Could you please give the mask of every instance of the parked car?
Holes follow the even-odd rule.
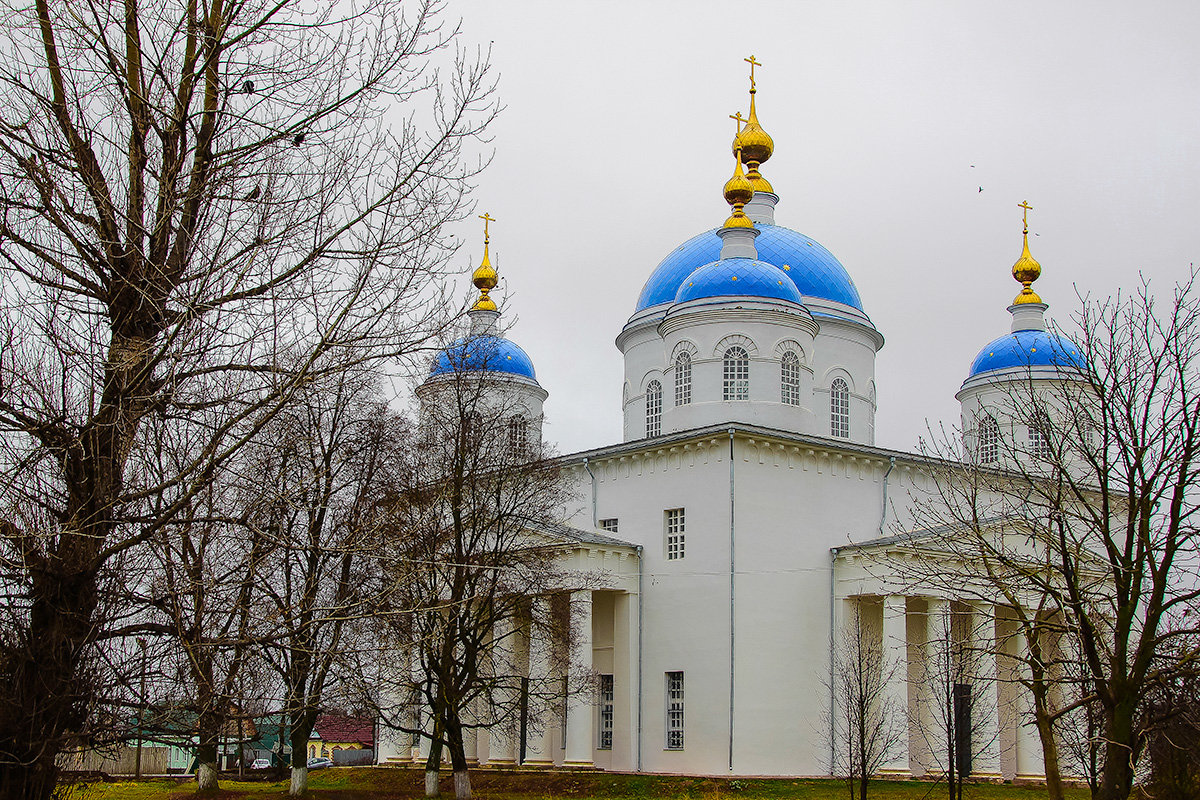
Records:
[[[251,770],[268,769],[271,767],[270,758],[256,758],[251,765]]]
[[[307,763],[307,767],[309,770],[313,770],[325,768],[333,766],[333,762],[331,759],[324,757],[310,758]]]

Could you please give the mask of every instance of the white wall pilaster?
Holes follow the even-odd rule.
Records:
[[[594,717],[594,689],[590,683],[593,671],[592,658],[593,637],[592,632],[592,598],[590,590],[572,592],[570,602],[571,628],[577,637],[578,645],[578,659],[568,663],[568,690],[576,694],[568,698],[564,767],[591,767],[594,763],[594,732],[596,728]],[[578,691],[579,686],[587,686],[585,691]]]

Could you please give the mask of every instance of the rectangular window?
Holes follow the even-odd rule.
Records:
[[[685,557],[685,516],[683,508],[665,510],[666,560],[679,560]]]
[[[613,742],[614,705],[614,676],[610,674],[600,674],[599,679],[599,740],[598,749],[611,750]]]
[[[616,533],[618,532],[618,518],[611,518],[609,519],[603,519],[599,521],[599,526],[601,530]]]
[[[684,746],[684,673],[681,671],[665,672],[666,682],[666,749],[673,750],[681,750]]]

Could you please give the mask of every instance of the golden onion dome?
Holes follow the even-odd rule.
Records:
[[[479,217],[485,221],[485,229],[484,252],[481,263],[472,274],[472,283],[481,293],[479,298],[473,306],[472,310],[483,310],[496,311],[497,307],[494,301],[490,299],[489,292],[498,285],[498,273],[490,264],[488,224],[495,220],[486,213]]]
[[[741,152],[738,148],[735,152],[735,170],[733,175],[725,184],[723,193],[725,199],[733,208],[733,212],[725,223],[723,227],[754,227],[753,223],[745,214],[743,210],[745,204],[752,200],[755,189],[744,173],[742,163]]]
[[[735,151],[735,170],[733,175],[724,186],[723,192],[725,200],[731,205],[744,204],[750,202],[753,196],[754,189],[744,173],[740,149]]]
[[[1014,305],[1042,302],[1040,296],[1032,290],[1031,284],[1039,278],[1041,273],[1041,266],[1032,256],[1029,249],[1028,237],[1027,212],[1033,208],[1025,201],[1017,207],[1023,208],[1023,249],[1020,257],[1014,264],[1012,270],[1013,277],[1024,286],[1013,302]]]
[[[733,147],[735,151],[740,148],[742,152],[742,157],[745,163],[756,166],[769,160],[773,152],[773,140],[762,127],[757,118],[755,100],[756,89],[751,89],[749,118],[733,141]]]

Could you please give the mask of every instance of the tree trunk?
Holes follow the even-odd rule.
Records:
[[[1099,790],[1096,800],[1126,800],[1131,792],[1134,775],[1133,723],[1135,698],[1123,701],[1109,711],[1107,723],[1105,727],[1105,749]]]
[[[293,763],[291,770],[289,789],[289,797],[301,797],[307,792],[308,774],[307,761],[306,759],[299,765]]]
[[[64,541],[54,558],[46,559],[31,580],[28,641],[4,654],[12,660],[4,665],[10,677],[9,694],[0,715],[0,752],[6,753],[6,763],[0,771],[0,796],[33,800],[47,800],[53,795],[59,771],[58,760],[68,733],[83,728],[91,688],[87,676],[79,669],[90,641],[96,594],[96,575],[89,569],[74,569],[74,564],[83,563],[93,555],[76,541]],[[60,537],[66,540],[80,535],[63,530]]]
[[[467,800],[472,797],[471,785],[465,751],[463,736],[463,729],[460,721],[456,718],[452,718],[445,724],[454,779],[454,789],[456,800]]]
[[[1057,743],[1054,737],[1054,730],[1049,707],[1049,687],[1043,677],[1035,671],[1032,689],[1034,703],[1034,716],[1041,743],[1048,800],[1064,800],[1063,788]]]
[[[202,688],[199,697],[201,708],[197,726],[198,744],[196,753],[197,763],[197,791],[214,791],[219,789],[217,758],[219,735],[222,719],[211,710],[211,693]]]
[[[292,750],[291,757],[291,778],[289,786],[289,797],[302,797],[307,790],[308,780],[307,755],[307,746],[312,730],[312,724],[293,724],[290,737]]]
[[[219,788],[218,773],[215,758],[215,749],[210,761],[206,760],[205,756],[199,754],[198,750],[196,777],[197,781],[197,791],[202,792],[217,791]]]
[[[440,793],[439,782],[439,774],[441,761],[442,741],[440,725],[435,725],[435,734],[430,741],[430,750],[425,767],[425,797],[438,797]]]

